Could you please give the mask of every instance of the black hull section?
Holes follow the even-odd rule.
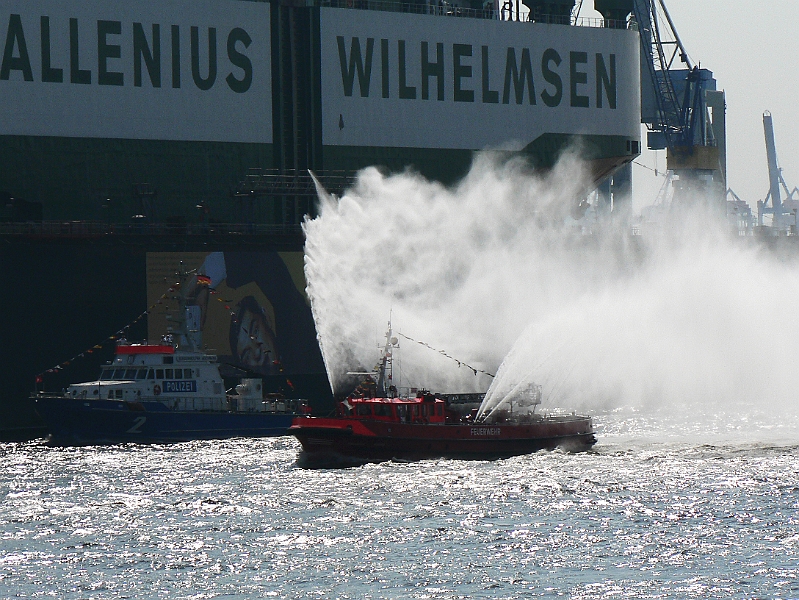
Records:
[[[290,431],[301,443],[303,450],[299,458],[299,465],[307,467],[342,466],[398,459],[411,461],[444,457],[471,460],[482,460],[504,458],[558,448],[575,452],[590,450],[596,441],[593,431],[580,427],[565,432],[562,424],[550,432],[528,437],[508,435],[489,438],[475,438],[467,434],[473,428],[456,425],[438,425],[416,426],[424,430],[424,434],[412,437],[399,435],[360,435],[347,428],[307,427],[300,429],[293,427]]]
[[[121,402],[72,400],[64,398],[37,398],[35,402],[36,410],[47,424],[50,443],[54,445],[81,445],[134,442],[139,443],[166,443],[240,437],[271,437],[285,435],[295,415],[289,414],[255,412],[249,413],[239,413],[219,411],[174,411],[159,409],[160,403],[142,403],[138,407]],[[148,404],[152,404],[153,410],[147,410]]]

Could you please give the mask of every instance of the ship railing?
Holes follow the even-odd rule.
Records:
[[[317,197],[316,183],[307,170],[298,170],[292,171],[272,169],[251,168],[244,180],[239,183],[233,193],[234,198],[272,196],[276,197],[289,196],[306,196]],[[328,170],[321,173],[315,174],[316,180],[327,191],[331,193],[340,194],[346,189],[353,186],[355,182],[355,177],[351,172]]]
[[[497,5],[490,1],[484,3],[483,8],[471,8],[463,7],[441,0],[432,0],[428,2],[412,3],[399,2],[388,0],[306,0],[309,6],[407,13],[507,21],[514,21],[586,27],[620,29],[637,28],[634,21],[586,17],[576,17],[572,15],[532,15],[527,7],[517,6],[515,2],[507,1],[501,6]]]
[[[445,16],[453,16],[484,19],[498,19],[498,14],[491,8],[475,9],[456,6],[447,2],[411,3],[393,2],[389,0],[308,0],[308,5],[313,6],[391,12]]]
[[[182,236],[218,236],[222,237],[233,236],[250,236],[295,235],[301,234],[301,224],[212,223],[182,223],[178,224],[164,223],[113,223],[93,221],[40,221],[42,222],[0,223],[0,236],[9,237],[17,237],[65,239],[77,239],[123,237],[166,237],[178,234]]]

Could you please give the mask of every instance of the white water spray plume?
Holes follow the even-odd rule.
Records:
[[[623,228],[585,234],[574,219],[573,206],[587,187],[585,169],[572,157],[566,157],[545,177],[532,176],[522,162],[500,162],[491,153],[478,156],[468,176],[450,189],[412,173],[384,176],[374,167],[361,172],[355,185],[339,199],[320,193],[319,217],[306,221],[306,279],[322,351],[334,393],[348,392],[347,371],[370,369],[375,364],[390,313],[394,329],[479,369],[498,374],[495,380],[478,374],[423,346],[403,340],[397,354],[401,385],[451,392],[487,391],[483,412],[502,406],[517,388],[535,382],[542,384],[546,407],[596,411],[661,408],[695,411],[733,410],[767,406],[778,414],[796,414],[796,375],[794,349],[799,338],[799,319],[791,302],[799,296],[798,252],[778,253],[751,239],[730,236],[723,219],[702,209],[684,210],[658,234],[631,237]]]

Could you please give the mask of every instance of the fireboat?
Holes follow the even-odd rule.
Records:
[[[365,378],[352,393],[337,402],[335,415],[329,417],[297,416],[288,431],[303,445],[299,461],[302,466],[348,465],[397,459],[412,460],[446,457],[466,459],[496,459],[531,453],[539,450],[561,448],[571,451],[589,450],[596,442],[592,421],[589,416],[570,414],[543,414],[534,412],[542,397],[541,385],[530,384],[515,398],[516,412],[511,401],[503,408],[480,415],[477,406],[466,413],[450,400],[456,395],[437,394],[424,389],[403,395],[393,384],[393,349],[397,344],[390,323],[379,363],[371,374],[361,373]]]

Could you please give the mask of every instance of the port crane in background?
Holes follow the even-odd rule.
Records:
[[[673,172],[674,200],[677,204],[692,203],[707,199],[723,213],[725,208],[726,176],[725,92],[716,90],[716,82],[711,71],[694,64],[678,33],[664,0],[632,0],[633,15],[638,25],[641,43],[642,85],[642,121],[648,127],[647,148],[654,150],[666,149],[667,153],[667,170]]]
[[[730,188],[728,188],[725,195],[727,203],[727,219],[729,223],[738,234],[740,236],[745,236],[750,235],[753,231],[754,222],[751,207],[744,201]]]
[[[647,127],[647,145],[650,150],[667,150],[666,166],[673,191],[672,207],[709,200],[723,218],[726,205],[726,135],[724,91],[716,91],[716,82],[711,71],[693,63],[677,32],[664,0],[593,0],[594,9],[602,15],[605,28],[638,28],[641,47],[641,120]],[[598,188],[598,214],[626,221],[631,215],[632,164],[628,163],[611,174]],[[521,0],[529,10],[529,19],[566,23],[576,21],[585,0]]]
[[[776,235],[789,232],[795,234],[797,223],[796,219],[799,208],[799,188],[795,187],[790,191],[782,175],[782,170],[778,165],[772,115],[767,110],[763,115],[763,121],[769,178],[769,191],[764,200],[757,202],[758,216],[758,226],[763,228],[763,214],[772,214],[772,230]],[[781,197],[781,187],[785,194],[785,201]]]
[[[724,91],[716,91],[716,83],[712,72],[693,63],[677,32],[676,28],[663,0],[594,0],[594,6],[610,26],[630,25],[638,28],[641,42],[641,87],[642,121],[647,127],[647,147],[652,150],[667,150],[667,170],[672,173],[673,201],[676,205],[693,203],[700,199],[708,199],[724,215],[726,184],[726,135]],[[629,174],[621,173],[623,179],[629,179]]]

